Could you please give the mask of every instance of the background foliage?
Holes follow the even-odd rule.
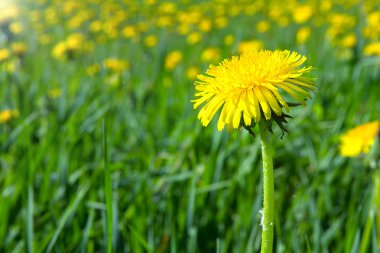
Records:
[[[193,81],[208,66],[243,51],[258,48],[295,50],[307,56],[318,84],[318,90],[306,107],[291,111],[293,118],[287,126],[289,133],[282,138],[279,128],[274,127],[276,209],[275,252],[377,252],[380,240],[376,202],[378,195],[372,194],[376,172],[361,158],[349,159],[339,156],[339,135],[358,124],[379,119],[380,44],[380,4],[376,1],[274,1],[153,1],[107,1],[93,0],[79,1],[39,0],[39,1],[0,2],[0,218],[0,252],[105,252],[109,238],[115,252],[258,252],[260,245],[260,213],[262,198],[260,143],[245,131],[217,132],[215,120],[206,128],[202,127],[190,102],[194,95]],[[108,235],[104,184],[107,170],[111,171],[112,191],[106,195],[112,199],[112,239]],[[102,122],[105,122],[109,160],[105,167]]]

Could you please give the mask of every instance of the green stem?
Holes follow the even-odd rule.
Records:
[[[261,253],[272,253],[273,244],[274,222],[274,185],[273,162],[273,150],[271,144],[271,137],[269,131],[268,132],[266,121],[259,124],[260,131],[260,135],[262,142],[262,148],[263,170],[263,186],[264,194],[262,218],[262,236]]]

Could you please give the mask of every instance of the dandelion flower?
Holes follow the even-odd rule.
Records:
[[[226,125],[229,128],[239,128],[243,122],[245,126],[251,126],[263,119],[270,120],[283,114],[282,108],[288,109],[289,105],[284,99],[280,92],[284,91],[303,104],[306,97],[311,97],[310,91],[314,90],[315,85],[312,79],[301,76],[305,73],[310,71],[312,67],[299,67],[306,61],[306,57],[295,52],[291,52],[287,50],[282,51],[278,50],[274,51],[266,50],[253,50],[223,61],[217,66],[211,65],[204,75],[198,75],[197,80],[195,83],[196,97],[193,101],[194,110],[203,104],[202,108],[199,112],[198,117],[201,121],[202,125],[207,126],[220,108],[222,107],[217,126],[220,132]]]
[[[172,71],[182,60],[182,53],[179,51],[174,51],[170,53],[169,53],[166,58],[165,61],[165,69],[169,70],[167,71]]]
[[[19,114],[18,110],[12,109],[8,109],[0,111],[0,123],[5,123],[9,121],[13,118],[17,118],[19,115]]]
[[[376,136],[378,136],[380,128],[380,121],[374,121],[376,122],[367,123],[356,127],[350,130],[345,134],[341,136],[340,141],[341,142],[340,147],[340,152],[342,156],[353,157],[357,156],[363,153],[365,154],[368,153],[374,143]]]

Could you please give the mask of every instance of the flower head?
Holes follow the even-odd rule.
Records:
[[[353,157],[357,156],[363,153],[365,154],[368,153],[375,141],[376,137],[379,133],[380,129],[380,121],[374,121],[376,122],[367,123],[356,127],[350,130],[345,134],[340,137],[340,152],[342,156]]]
[[[314,90],[315,84],[311,79],[301,76],[306,72],[310,71],[312,67],[299,67],[305,62],[306,57],[294,52],[286,51],[255,50],[243,53],[239,56],[234,56],[230,59],[226,59],[217,66],[211,64],[205,75],[198,75],[198,79],[195,83],[196,99],[192,100],[195,109],[204,104],[198,115],[203,125],[207,126],[217,111],[222,107],[218,123],[218,130],[222,130],[226,124],[228,127],[237,128],[243,124],[248,127],[258,122],[263,118],[266,120],[271,120],[283,114],[282,108],[288,109],[289,106],[280,93],[281,89],[303,104],[306,97],[310,97],[310,91]]]

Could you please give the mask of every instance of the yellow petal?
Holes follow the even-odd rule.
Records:
[[[265,97],[262,93],[260,88],[256,87],[254,89],[254,93],[255,93],[258,100],[263,111],[265,117],[268,121],[271,117],[271,110],[267,101]]]
[[[281,115],[282,113],[281,107],[279,105],[277,100],[271,91],[270,91],[266,89],[261,89],[261,90],[263,94],[267,100],[270,106],[277,115]]]

